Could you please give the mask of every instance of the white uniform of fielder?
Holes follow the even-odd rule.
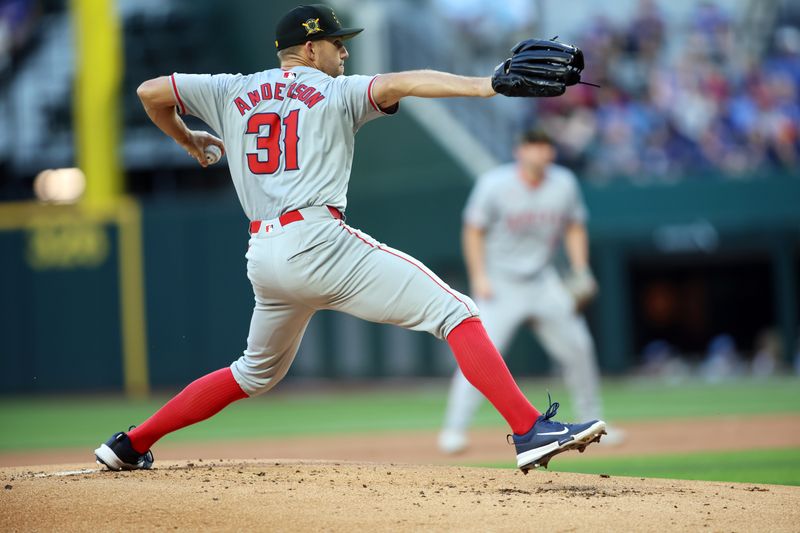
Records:
[[[467,258],[474,298],[480,309],[486,330],[500,352],[505,353],[520,325],[529,326],[552,358],[560,364],[579,419],[600,418],[599,376],[592,339],[584,318],[576,308],[575,301],[552,264],[554,253],[571,224],[584,228],[587,213],[575,176],[569,169],[548,163],[538,183],[526,182],[522,163],[511,163],[492,170],[479,179],[471,194],[463,214],[464,229],[478,235],[483,252],[482,263],[471,269]],[[482,400],[482,396],[457,369],[451,384],[443,429],[439,437],[439,448],[446,453],[456,453],[466,449],[468,442],[466,432]],[[478,287],[481,275],[487,285]]]

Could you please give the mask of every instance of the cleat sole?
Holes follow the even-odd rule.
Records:
[[[534,451],[533,457],[527,456],[523,464],[517,466],[527,475],[527,470],[541,467],[548,468],[549,461],[555,456],[565,452],[577,449],[582,454],[588,446],[593,443],[600,442],[601,436],[607,434],[605,428],[605,423],[599,420],[599,423],[585,431],[583,434],[579,434],[571,440],[560,444],[554,449],[550,446],[545,449],[540,449],[543,454],[536,458],[534,449],[526,453],[530,454]],[[520,456],[518,456],[518,464],[520,459]]]

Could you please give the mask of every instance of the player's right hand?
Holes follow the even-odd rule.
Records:
[[[471,292],[472,298],[483,300],[488,300],[493,297],[493,293],[490,281],[487,276],[475,276],[470,280]]]
[[[208,164],[205,154],[205,148],[209,145],[215,145],[219,147],[224,155],[225,149],[223,141],[211,134],[205,131],[194,131],[190,130],[188,134],[188,140],[182,145],[189,155],[195,159],[204,169]]]

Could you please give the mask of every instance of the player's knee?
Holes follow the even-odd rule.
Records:
[[[594,349],[593,342],[588,330],[581,329],[574,332],[571,337],[573,341],[574,345],[573,349],[581,354],[586,358],[590,358],[593,357]]]
[[[465,312],[463,309],[449,315],[445,316],[437,330],[430,332],[441,339],[446,339],[457,327],[466,322],[475,321],[480,322],[481,319],[478,316],[478,308],[473,305],[469,310],[469,312]]]
[[[479,320],[479,311],[477,306],[469,297],[459,294],[459,298],[456,303],[452,303],[438,324],[430,333],[441,339],[446,339],[453,330],[464,322],[472,319]]]
[[[234,377],[244,392],[251,397],[266,393],[284,378],[288,370],[288,365],[283,364],[283,359],[277,356],[267,357],[256,357],[246,354],[234,362],[231,366]]]

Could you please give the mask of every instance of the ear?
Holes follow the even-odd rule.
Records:
[[[316,56],[314,45],[314,41],[306,41],[303,46],[303,54],[305,58],[313,62]]]

